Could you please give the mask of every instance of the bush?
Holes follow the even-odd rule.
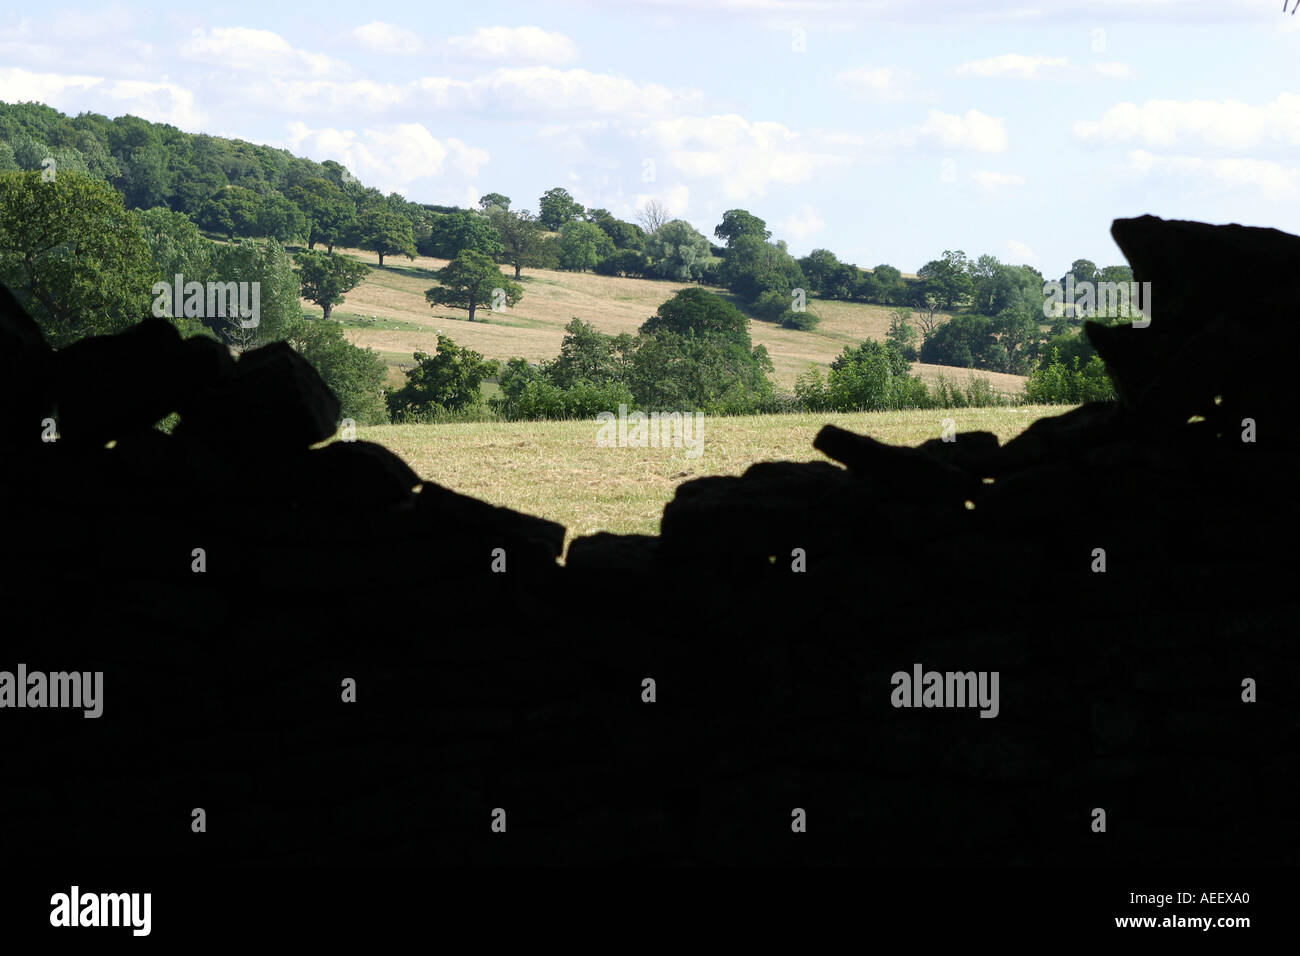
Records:
[[[930,395],[933,407],[950,408],[983,407],[1000,406],[1009,404],[1009,400],[994,390],[989,379],[982,377],[972,377],[962,386],[940,374],[931,388]]]
[[[1029,377],[1025,385],[1024,400],[1029,404],[1076,404],[1093,401],[1113,400],[1115,396],[1114,389],[1101,358],[1095,355],[1081,369],[1079,357],[1075,356],[1068,367],[1061,361],[1059,351],[1053,350],[1051,361],[1035,370]]]
[[[784,327],[804,331],[809,331],[815,328],[819,323],[820,317],[810,310],[799,311],[787,310],[780,319],[780,324]]]

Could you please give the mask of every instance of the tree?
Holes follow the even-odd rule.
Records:
[[[900,304],[906,301],[905,288],[901,273],[897,268],[887,264],[880,264],[872,271],[879,288],[878,295],[882,304]]]
[[[733,209],[725,212],[721,221],[715,229],[715,237],[724,240],[729,247],[732,242],[741,236],[754,236],[763,241],[770,239],[771,234],[763,220],[742,209]]]
[[[245,187],[230,185],[204,203],[199,212],[199,225],[214,232],[225,234],[229,242],[237,236],[250,237],[257,235],[261,198],[258,194]]]
[[[136,214],[142,235],[149,248],[156,267],[156,278],[171,282],[177,273],[189,279],[204,281],[209,273],[213,243],[202,235],[192,221],[185,214],[162,207],[156,207]]]
[[[340,188],[324,177],[313,177],[290,189],[289,196],[301,209],[308,221],[307,241],[309,251],[318,243],[324,244],[329,252],[340,242],[349,229],[355,216],[355,209],[352,202]]]
[[[380,268],[386,255],[402,254],[413,260],[416,254],[412,224],[408,218],[387,208],[375,208],[367,211],[359,219],[357,227],[358,248],[377,252]]]
[[[1074,284],[1077,285],[1082,282],[1096,282],[1098,278],[1098,269],[1093,261],[1085,259],[1078,259],[1073,262],[1067,274],[1074,276]],[[1065,283],[1067,277],[1063,276],[1060,282]]]
[[[918,277],[925,282],[927,290],[934,292],[944,309],[951,309],[957,304],[964,302],[974,291],[973,282],[967,270],[967,262],[964,252],[945,250],[943,258],[927,262],[918,272]]]
[[[582,272],[593,267],[603,258],[614,253],[614,245],[604,231],[592,223],[579,221],[569,221],[560,228],[560,268]]]
[[[308,222],[300,209],[291,201],[279,195],[272,195],[264,198],[258,210],[256,235],[273,238],[282,243],[304,238],[308,235]]]
[[[671,219],[670,212],[664,204],[656,199],[650,199],[636,214],[637,221],[647,235],[651,235]]]
[[[764,292],[775,291],[788,297],[795,288],[807,289],[807,281],[797,262],[786,251],[783,243],[769,243],[756,233],[741,233],[730,240],[719,273],[720,282],[747,302],[755,302]]]
[[[916,341],[918,335],[917,330],[911,323],[912,311],[906,308],[893,309],[889,328],[886,334],[886,342],[909,361],[916,360],[918,353]]]
[[[618,377],[614,358],[612,337],[599,332],[594,326],[575,317],[565,327],[565,334],[558,357],[546,366],[543,371],[549,381],[561,388],[570,388],[581,380],[597,384],[614,380]]]
[[[700,288],[687,288],[680,291],[660,305],[655,314],[644,322],[638,331],[644,335],[654,335],[662,332],[703,337],[715,337],[749,345],[748,320],[737,308],[719,296]]]
[[[299,278],[302,298],[320,305],[323,311],[323,319],[330,319],[333,306],[342,302],[345,294],[357,287],[371,271],[368,266],[349,257],[305,250],[296,254],[294,259],[299,268]]]
[[[545,192],[539,201],[539,219],[546,228],[555,231],[559,230],[565,223],[580,218],[586,210],[562,187],[555,187]]]
[[[504,211],[508,211],[511,203],[510,198],[494,191],[480,197],[479,204],[480,208],[485,214],[495,208]]]
[[[539,221],[528,211],[512,212],[495,205],[488,210],[489,219],[496,230],[502,251],[499,255],[504,262],[513,265],[515,270],[514,279],[519,280],[522,266],[536,266],[541,264],[540,254],[544,237],[544,231]]]
[[[479,252],[489,256],[497,256],[505,250],[490,216],[478,212],[465,210],[454,213],[433,215],[427,240],[420,246],[420,251],[428,255],[449,260],[467,250]],[[489,207],[495,211],[500,207]]]
[[[707,239],[684,220],[674,220],[664,224],[647,238],[645,252],[649,270],[655,275],[680,281],[699,280],[711,253]]]
[[[473,322],[477,306],[493,304],[493,295],[499,288],[501,303],[508,306],[516,304],[522,296],[523,288],[505,277],[491,259],[479,252],[465,250],[434,275],[439,285],[426,291],[426,298],[430,305],[445,305],[468,310],[468,320]]]
[[[388,369],[374,349],[357,347],[347,340],[339,323],[299,318],[286,327],[284,337],[318,372],[340,401],[341,415],[362,424],[381,424],[389,421],[384,396],[384,384]]]
[[[400,389],[387,393],[387,403],[394,421],[416,419],[445,410],[458,411],[477,404],[481,398],[481,381],[499,372],[499,362],[484,359],[483,354],[456,345],[447,335],[438,334],[436,354],[414,353],[416,367],[407,372],[407,381]]]
[[[121,195],[106,183],[75,172],[60,172],[54,182],[43,182],[38,172],[0,172],[0,281],[11,288],[52,345],[61,347],[83,336],[117,332],[149,315],[151,287],[158,272],[149,248],[141,234],[137,216],[125,209]]]
[[[232,308],[225,317],[204,315],[205,324],[227,342],[242,351],[282,339],[291,323],[302,316],[299,279],[292,267],[292,261],[282,245],[273,238],[262,242],[246,242],[213,246],[210,279],[218,282],[257,283],[259,312],[257,325],[247,327]]]

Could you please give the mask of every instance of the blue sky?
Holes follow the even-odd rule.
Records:
[[[494,190],[533,210],[544,189],[564,185],[582,202],[628,218],[651,197],[710,236],[723,211],[738,206],[761,216],[796,255],[821,246],[865,267],[887,262],[911,273],[947,248],[1030,264],[1055,277],[1081,256],[1104,265],[1123,261],[1108,232],[1112,218],[1144,214],[1271,226],[1300,234],[1300,16],[1282,12],[1281,0],[1023,0],[931,3],[869,0],[644,0],[487,3],[217,3],[189,10],[170,4],[0,5],[0,101],[42,101],[65,112],[132,113],[180,127],[277,145],[317,160],[338,159],[365,182],[421,202],[467,204]]]

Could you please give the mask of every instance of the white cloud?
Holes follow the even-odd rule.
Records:
[[[898,71],[891,67],[861,67],[838,72],[835,77],[837,84],[861,97],[884,101],[898,100],[904,96]]]
[[[561,64],[573,61],[578,55],[577,45],[563,33],[545,31],[537,26],[499,27],[479,28],[472,36],[448,38],[447,45],[451,51],[466,56],[483,59],[507,60],[517,62]]]
[[[1246,158],[1212,158],[1181,156],[1163,156],[1136,149],[1128,154],[1128,167],[1140,176],[1153,174],[1175,176],[1201,182],[1203,188],[1215,185],[1235,190],[1257,190],[1265,199],[1277,201],[1293,201],[1300,197],[1300,168],[1287,167],[1275,162]]]
[[[1014,174],[1008,174],[979,169],[971,174],[971,178],[984,192],[992,192],[1004,187],[1023,185],[1025,181],[1024,177]]]
[[[1012,261],[1018,264],[1024,264],[1031,263],[1037,260],[1037,254],[1028,244],[1012,239],[1008,239],[1006,244],[1009,252],[1009,256]]]
[[[1257,106],[1233,100],[1199,100],[1191,101],[1151,100],[1140,106],[1126,101],[1109,108],[1099,121],[1077,121],[1073,127],[1076,136],[1086,142],[1120,143],[1139,142],[1149,146],[1171,147],[1187,140],[1197,140],[1215,147],[1242,149],[1272,143],[1300,146],[1300,94],[1283,92],[1272,102]]]
[[[356,28],[351,33],[364,49],[370,52],[392,55],[410,55],[420,52],[423,47],[420,37],[411,30],[380,21],[375,21]]]
[[[1114,61],[1096,62],[1092,66],[1093,71],[1102,77],[1114,79],[1125,78],[1130,78],[1136,75],[1135,70],[1126,63]]]
[[[810,204],[803,204],[798,212],[779,223],[778,227],[780,235],[790,237],[797,241],[807,240],[824,229],[826,224],[824,220]]]
[[[716,179],[726,200],[765,195],[768,187],[773,184],[788,185],[809,181],[819,170],[849,162],[847,157],[819,151],[804,146],[801,135],[776,122],[750,122],[735,114],[704,117],[680,117],[653,123],[646,132],[659,147],[666,151],[668,164],[687,176]]]
[[[193,91],[164,79],[159,82],[128,80],[117,80],[100,91],[117,104],[115,112],[128,113],[155,122],[171,124],[181,129],[195,132],[200,131],[205,121],[205,116],[195,108],[195,100]]]
[[[1008,147],[1008,141],[1004,119],[990,116],[972,108],[963,116],[930,110],[928,120],[918,131],[921,136],[942,145],[983,152],[1002,152]]]
[[[406,123],[357,131],[332,128],[311,129],[299,120],[288,124],[288,138],[291,150],[320,160],[334,159],[347,167],[364,182],[373,182],[384,191],[401,190],[416,180],[450,171],[474,177],[491,158],[485,150],[470,146],[457,138],[437,139],[420,123]]]
[[[275,74],[309,74],[315,76],[337,75],[351,73],[348,65],[323,54],[310,53],[293,47],[282,36],[269,31],[240,27],[230,28],[194,29],[188,42],[182,44],[181,55],[188,59],[205,62],[239,72],[251,72]]]
[[[690,207],[690,188],[684,184],[678,183],[657,193],[637,194],[628,213],[633,215],[644,207],[646,203],[653,199],[659,201],[668,211],[670,219],[684,219]]]
[[[74,91],[83,92],[103,82],[103,77],[77,74],[47,73],[32,72],[16,67],[0,67],[0,99],[9,102],[37,101],[57,106],[67,92]]]
[[[955,74],[961,76],[973,76],[985,78],[1004,77],[1023,79],[1035,79],[1041,71],[1066,68],[1069,62],[1067,58],[1059,57],[1032,56],[1010,53],[989,58],[964,62],[954,69]]]

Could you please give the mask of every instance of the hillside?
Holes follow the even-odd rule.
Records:
[[[446,265],[445,259],[388,257],[382,269],[374,253],[349,248],[344,252],[370,265],[375,271],[332,314],[347,326],[348,339],[358,345],[374,348],[391,368],[390,381],[400,382],[400,365],[410,365],[415,350],[433,351],[437,329],[490,358],[505,359],[519,355],[533,362],[549,360],[559,352],[564,325],[576,316],[608,334],[634,333],[662,302],[690,284],[672,281],[599,276],[595,274],[524,268],[520,280],[526,291],[519,304],[504,314],[480,310],[471,324],[463,310],[428,306],[423,293],[434,284],[433,271]],[[884,339],[893,307],[809,298],[809,308],[821,315],[821,323],[814,331],[799,331],[760,321],[751,321],[750,331],[754,343],[766,346],[775,367],[774,378],[781,390],[792,393],[796,377],[814,363],[824,368],[846,348],[869,338]],[[1021,390],[1024,376],[915,363],[912,370],[928,383],[943,375],[963,382],[973,375],[988,378],[996,391],[1012,394]],[[305,311],[320,316],[319,307],[304,301]]]

